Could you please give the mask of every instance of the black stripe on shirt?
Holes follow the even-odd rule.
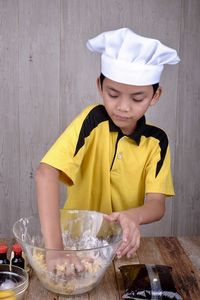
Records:
[[[103,105],[98,105],[93,108],[88,114],[83,122],[80,132],[74,155],[75,156],[78,152],[85,142],[85,138],[89,136],[92,130],[98,126],[101,123],[105,121],[109,121],[110,130],[115,131],[122,132],[112,121],[108,115]],[[136,141],[139,146],[141,135],[148,137],[153,137],[159,140],[159,144],[161,151],[161,157],[157,164],[155,178],[159,173],[160,169],[161,169],[165,158],[168,145],[168,138],[165,132],[161,129],[157,127],[150,125],[145,124],[145,117],[143,116],[138,122],[136,130],[133,135],[128,136]]]
[[[84,145],[85,141],[85,138],[89,136],[92,130],[97,127],[100,123],[108,120],[109,118],[104,106],[102,105],[97,105],[99,106],[95,106],[88,114],[83,122],[79,135],[78,141],[76,147],[76,149],[74,155],[75,156],[83,145]]]
[[[146,124],[145,129],[142,135],[143,135],[146,137],[153,137],[159,140],[159,144],[161,151],[160,159],[157,164],[155,178],[159,173],[159,172],[161,169],[166,155],[168,144],[168,138],[165,132],[161,129],[157,127],[151,125],[147,125]]]

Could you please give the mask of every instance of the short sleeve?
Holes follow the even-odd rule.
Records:
[[[146,171],[145,190],[145,194],[148,193],[161,193],[166,195],[167,196],[174,196],[175,194],[174,190],[172,177],[171,170],[170,149],[169,144],[166,148],[166,152],[163,160],[158,172],[158,167],[161,161],[161,150],[159,146],[159,144],[154,150],[151,155],[146,167]]]
[[[83,158],[85,150],[87,146],[87,142],[80,150],[75,156],[75,153],[78,139],[83,121],[93,106],[90,106],[83,111],[66,129],[57,140],[42,159],[41,162],[49,165],[61,171],[60,180],[67,184],[72,185],[75,181],[76,175],[78,171]]]

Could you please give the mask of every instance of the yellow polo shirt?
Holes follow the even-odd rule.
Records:
[[[143,117],[139,120],[135,131],[132,136],[125,136],[109,117],[103,105],[91,105],[84,110],[67,128],[47,153],[41,162],[45,163],[61,171],[60,179],[67,184],[67,198],[64,208],[69,209],[83,209],[100,211],[106,213],[110,213],[113,211],[119,211],[139,206],[144,203],[144,198],[146,193],[161,193],[170,196],[174,195],[170,164],[170,153],[167,135],[160,128],[146,124],[145,117]]]

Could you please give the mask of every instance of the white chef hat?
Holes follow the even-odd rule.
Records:
[[[160,77],[163,70],[164,64],[177,64],[180,60],[175,50],[166,46],[157,40],[148,38],[138,35],[128,28],[122,28],[120,29],[101,33],[93,39],[88,40],[87,46],[90,51],[100,53],[101,55],[101,71],[104,75],[106,77],[112,80],[122,83],[134,85],[149,85],[157,83],[160,81]]]

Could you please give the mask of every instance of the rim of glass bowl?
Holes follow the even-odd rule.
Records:
[[[26,221],[24,220],[28,221],[31,218],[38,218],[39,220],[39,216],[37,213],[27,217],[23,217],[16,221],[13,226],[13,232],[16,239],[23,245],[29,245],[27,246],[40,250],[45,251],[49,251],[68,252],[82,252],[84,251],[95,250],[110,247],[118,243],[122,240],[122,228],[118,238],[113,242],[108,244],[109,245],[104,245],[87,248],[81,249],[57,249],[41,247],[32,245],[32,244],[25,241],[20,238],[19,237],[15,232],[15,228],[18,223],[23,220]],[[60,209],[60,211],[64,211],[72,213],[77,213],[79,212],[88,213],[88,212],[92,214],[92,213],[102,215],[103,217],[104,213],[99,212],[90,210],[75,210],[69,209],[71,210],[64,209]],[[120,227],[121,226],[115,223],[116,225]],[[105,221],[109,222],[108,220]]]
[[[21,291],[21,288],[22,286],[24,291],[28,286],[29,282],[29,277],[27,271],[17,266],[12,265],[8,264],[2,264],[0,267],[0,271],[3,272],[7,273],[7,272],[11,273],[10,272],[24,278],[25,280],[21,283],[15,287],[14,286],[11,290],[16,294],[22,292]],[[16,270],[20,271],[23,275],[17,273],[15,270]],[[1,291],[6,291],[10,289],[5,289]],[[20,289],[20,291],[19,291],[16,293],[15,291]],[[4,267],[8,269],[4,270],[3,269]],[[13,268],[13,272],[12,270]]]

